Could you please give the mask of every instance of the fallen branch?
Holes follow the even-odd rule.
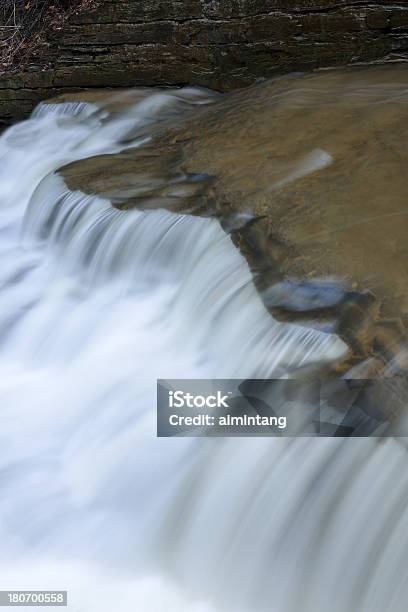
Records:
[[[32,55],[37,52],[47,52],[46,36],[48,31],[61,28],[69,16],[78,10],[95,4],[97,0],[1,0],[0,13],[0,74],[12,72],[18,69],[22,69]]]

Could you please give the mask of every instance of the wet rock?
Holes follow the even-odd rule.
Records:
[[[328,280],[321,280],[310,281],[294,280],[286,280],[271,287],[262,294],[263,301],[268,308],[281,308],[285,310],[291,310],[299,312],[311,311],[338,306],[347,299],[347,291],[337,284]]]
[[[177,149],[162,148],[149,154],[149,146],[145,149],[135,149],[122,153],[92,157],[66,166],[62,171],[68,187],[86,192],[91,192],[111,201],[114,206],[123,210],[135,207],[142,210],[165,208],[169,211],[199,214],[203,196],[211,186],[212,179],[208,174],[182,173]]]
[[[352,351],[348,360],[339,367],[340,374],[373,356],[392,363],[407,343],[408,299],[408,249],[406,245],[408,218],[406,207],[408,152],[408,141],[402,136],[408,130],[408,67],[401,65],[336,70],[306,75],[295,75],[262,83],[252,88],[218,97],[212,104],[184,113],[180,121],[163,123],[150,144],[109,159],[79,162],[63,172],[70,187],[112,196],[115,189],[127,188],[132,171],[135,184],[141,175],[161,177],[164,182],[155,186],[164,198],[151,203],[165,205],[178,177],[185,177],[185,187],[192,190],[192,198],[178,199],[176,209],[218,218],[249,263],[257,287],[275,315],[282,319],[315,326],[330,325],[347,343]],[[326,152],[327,164],[310,164],[315,151]],[[132,197],[118,205],[141,205],[136,193]],[[340,279],[340,284],[321,279]],[[194,192],[193,185],[203,185]]]

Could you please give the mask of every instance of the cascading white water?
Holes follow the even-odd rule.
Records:
[[[2,307],[0,313],[0,589],[69,589],[70,609],[91,611],[230,611],[317,612],[404,612],[408,587],[405,574],[408,479],[404,474],[406,451],[394,441],[293,439],[156,439],[156,378],[232,378],[284,376],[291,367],[338,358],[346,348],[336,336],[272,321],[255,290],[247,264],[216,220],[158,211],[116,211],[107,200],[69,191],[55,169],[70,161],[123,148],[122,138],[132,130],[134,147],[149,139],[145,128],[208,98],[208,93],[189,89],[148,95],[111,121],[103,122],[107,112],[84,106],[43,107],[30,120],[10,129],[0,139],[0,280]]]

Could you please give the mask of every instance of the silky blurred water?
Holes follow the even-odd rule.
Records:
[[[228,612],[267,610],[279,612],[364,612],[405,611],[408,589],[406,580],[408,475],[405,449],[394,441],[315,439],[156,439],[156,378],[235,378],[285,376],[291,368],[340,358],[347,348],[337,336],[272,320],[254,287],[248,266],[216,219],[207,219],[163,211],[119,211],[105,199],[69,191],[55,169],[66,163],[93,155],[118,151],[125,136],[133,132],[128,146],[141,146],[149,140],[146,128],[207,100],[209,94],[189,89],[150,94],[144,89],[142,100],[105,123],[106,112],[85,105],[42,106],[31,119],[9,129],[0,139],[0,589],[69,589],[69,610]]]

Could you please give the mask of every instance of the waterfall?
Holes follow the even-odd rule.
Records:
[[[144,146],[159,123],[182,115],[188,108],[211,100],[209,92],[187,88],[150,94],[146,89],[128,110],[110,115],[108,110],[82,104],[42,105],[30,119],[5,131],[0,141],[0,281],[2,305],[0,312],[0,589],[69,589],[69,609],[95,611],[279,612],[405,612],[408,589],[405,572],[408,481],[405,449],[393,440],[285,439],[156,439],[156,378],[236,378],[284,376],[293,368],[339,358],[347,348],[335,335],[272,320],[256,291],[248,265],[217,220],[159,210],[117,210],[108,200],[68,189],[58,171],[62,165],[94,155],[117,152],[125,146]]]

